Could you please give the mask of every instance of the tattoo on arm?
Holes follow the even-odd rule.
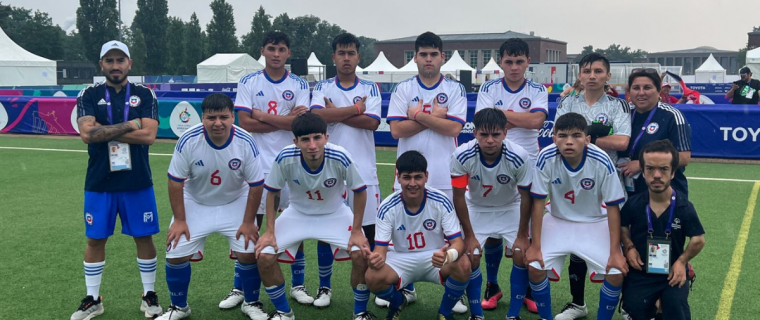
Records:
[[[89,132],[91,142],[103,142],[112,140],[117,138],[125,134],[134,130],[134,128],[128,122],[119,123],[119,124],[104,126],[98,126],[91,128]]]
[[[279,209],[280,196],[279,195],[275,195],[274,198],[274,211],[276,215]]]

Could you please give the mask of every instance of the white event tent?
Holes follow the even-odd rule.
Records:
[[[501,77],[503,72],[501,68],[495,61],[492,57],[487,64],[482,68],[476,78],[477,83],[484,83],[489,80]]]
[[[36,55],[29,52],[17,44],[6,35],[4,31],[0,27],[0,86],[34,86],[57,85],[56,62]]]
[[[361,78],[372,81],[377,82],[393,82],[393,74],[399,70],[391,63],[390,63],[382,51],[381,51],[376,59],[370,65],[363,69]]]
[[[747,66],[751,69],[754,78],[755,77],[760,76],[760,48],[755,48],[757,49],[749,50],[746,54],[746,62]]]
[[[216,54],[197,65],[197,83],[237,83],[241,77],[253,72],[264,69],[264,66],[249,55],[236,53],[237,54]]]
[[[476,70],[473,68],[462,59],[457,50],[453,53],[448,62],[445,63],[441,68],[441,73],[445,75],[449,74],[453,75],[456,79],[459,79],[459,71],[471,71],[473,76],[476,75]]]
[[[325,65],[319,61],[314,52],[312,52],[307,60],[308,70],[308,74],[313,76],[315,81],[320,81],[325,79],[326,73]]]
[[[724,83],[726,74],[726,71],[715,58],[711,54],[708,58],[700,67],[695,70],[695,79],[697,83]]]

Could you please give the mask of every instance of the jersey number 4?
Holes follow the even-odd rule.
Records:
[[[408,244],[409,244],[408,250],[412,250],[421,249],[425,247],[426,245],[424,236],[423,232],[418,232],[413,234],[409,234],[406,238],[408,240]]]
[[[571,204],[575,204],[575,195],[574,190],[570,190],[572,191],[566,192],[564,196],[565,199],[570,200]]]

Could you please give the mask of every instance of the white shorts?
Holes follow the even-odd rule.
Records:
[[[471,223],[475,236],[482,248],[488,238],[504,239],[506,241],[505,248],[505,256],[510,257],[513,255],[511,249],[515,242],[519,227],[520,215],[520,202],[506,205],[502,210],[489,212],[477,211],[469,207],[468,208]]]
[[[367,190],[366,188],[367,195],[364,214],[362,224],[362,226],[373,225],[376,223],[376,218],[378,209],[381,202],[383,200],[380,191],[379,185],[367,185]],[[353,212],[354,198],[354,192],[350,192],[344,191],[344,197],[346,200],[347,204]]]
[[[292,207],[285,209],[276,220],[275,236],[278,248],[276,253],[273,247],[263,248],[261,252],[271,254],[279,254],[278,261],[285,263],[295,263],[295,255],[300,244],[305,240],[318,240],[330,244],[334,257],[336,261],[344,261],[350,259],[347,249],[353,223],[353,214],[347,206],[341,206],[335,213],[316,215],[309,215],[302,213]],[[360,250],[355,245],[350,251]]]
[[[397,274],[399,278],[397,286],[398,289],[402,288],[411,283],[415,283],[421,281],[434,283],[443,285],[444,281],[439,268],[434,267],[432,263],[432,257],[436,250],[428,250],[419,252],[405,252],[401,253],[393,251],[388,251],[386,257],[385,263],[391,267]]]
[[[289,188],[286,183],[285,185],[280,191],[280,198],[279,209],[282,210],[286,209],[289,205]],[[266,215],[266,202],[268,191],[266,188],[263,188],[262,198],[256,215]],[[264,178],[266,179],[268,174],[264,174]]]
[[[559,281],[561,272],[564,266],[565,259],[569,254],[573,254],[586,261],[590,275],[590,282],[603,282],[610,251],[610,234],[607,220],[592,223],[584,222],[574,222],[560,219],[546,213],[543,218],[541,245],[545,270],[549,271],[548,276],[551,281]],[[621,274],[620,270],[613,268],[608,274]],[[537,269],[541,269],[538,262],[533,262],[529,265]]]
[[[243,237],[236,239],[236,235],[242,223],[245,213],[247,201],[247,195],[240,197],[232,202],[221,206],[207,206],[188,199],[184,201],[185,207],[186,219],[190,235],[189,242],[184,234],[181,237],[175,249],[167,245],[166,258],[178,258],[192,256],[190,261],[199,261],[203,259],[203,253],[206,237],[212,234],[216,233],[226,237],[230,246],[230,250],[236,252],[251,253],[255,252],[254,248],[255,244],[250,240],[248,244],[248,249],[245,249],[245,241]],[[175,221],[172,217],[172,223]]]

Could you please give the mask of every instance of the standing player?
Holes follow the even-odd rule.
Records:
[[[252,133],[261,150],[263,172],[266,178],[277,153],[292,142],[291,124],[294,118],[308,111],[310,95],[308,84],[302,79],[286,70],[284,65],[291,55],[289,39],[285,33],[272,31],[266,34],[262,42],[261,54],[266,57],[266,69],[244,76],[239,82],[235,105],[240,126]],[[296,255],[296,262],[291,265],[292,281],[290,296],[302,304],[312,304],[315,299],[308,294],[304,285],[305,260],[302,245]],[[235,286],[224,300],[219,304],[220,308],[232,308],[243,301],[243,296],[238,279],[236,277]],[[282,190],[282,197],[279,207],[285,209],[288,205],[288,187]],[[258,223],[260,224],[265,213],[264,201],[258,209]],[[239,274],[237,263],[235,274]],[[266,199],[266,189],[262,198]]]
[[[308,113],[297,117],[293,122],[294,145],[285,147],[277,157],[265,182],[265,186],[269,191],[266,201],[267,215],[267,229],[258,241],[256,252],[260,267],[260,273],[267,292],[276,309],[269,319],[295,319],[284,295],[284,280],[277,260],[289,263],[295,262],[293,254],[304,240],[314,239],[328,243],[334,248],[335,260],[349,260],[349,249],[352,262],[351,284],[354,289],[355,304],[354,309],[354,319],[371,319],[375,316],[367,311],[369,292],[364,280],[367,264],[366,257],[370,252],[369,246],[361,230],[366,199],[366,187],[350,154],[340,146],[328,143],[327,124],[319,115]],[[276,218],[279,203],[280,191],[287,185],[291,191],[290,206]],[[343,180],[346,188],[354,192],[354,213],[345,205],[343,197],[344,189]]]
[[[468,299],[473,320],[484,318],[480,300],[482,277],[480,269],[481,248],[489,237],[506,240],[508,246],[514,254],[510,283],[512,292],[509,311],[507,315],[508,320],[519,319],[519,314],[528,285],[528,271],[524,263],[524,254],[529,246],[528,234],[530,217],[530,207],[531,163],[526,152],[522,147],[507,139],[507,117],[499,110],[489,108],[476,113],[473,122],[475,126],[475,139],[458,147],[451,157],[451,172],[454,195],[454,205],[464,232],[467,253],[472,252],[472,270],[467,290]]]
[[[566,255],[574,254],[586,261],[592,271],[590,281],[604,282],[601,289],[597,320],[610,320],[618,303],[624,274],[629,270],[620,248],[620,213],[618,205],[624,201],[625,197],[617,176],[614,165],[604,151],[589,142],[587,122],[583,116],[575,113],[568,113],[556,120],[554,128],[553,144],[543,149],[539,155],[532,180],[531,195],[534,199],[532,210],[532,229],[533,243],[526,253],[529,270],[530,285],[542,319],[552,320],[550,288],[548,280],[558,281]],[[553,195],[550,213],[544,215],[544,203],[548,193]],[[600,202],[607,204],[606,216],[603,211]],[[547,279],[547,269],[552,271]]]
[[[419,75],[397,84],[391,97],[387,118],[392,136],[398,140],[397,157],[409,150],[420,151],[430,162],[429,186],[438,189],[452,199],[452,190],[449,174],[450,157],[457,145],[456,138],[460,133],[466,119],[466,97],[463,85],[442,75],[440,70],[445,60],[441,38],[430,31],[422,34],[416,39],[414,60],[418,67]],[[416,292],[411,282],[409,287],[402,289],[409,303],[416,301]],[[457,313],[466,312],[464,305],[458,304]],[[378,305],[385,306],[387,302],[375,300]],[[400,185],[397,180],[394,184],[394,190],[398,190]]]
[[[520,146],[528,152],[528,156],[534,163],[539,152],[538,131],[543,125],[548,115],[548,95],[546,89],[542,84],[533,82],[525,78],[525,73],[531,61],[528,43],[518,38],[512,38],[504,42],[500,48],[500,65],[505,74],[503,78],[495,79],[487,82],[481,86],[478,96],[476,108],[476,113],[486,108],[495,108],[504,112],[507,116],[508,122],[507,126],[508,130],[506,138]],[[483,310],[495,310],[502,295],[498,282],[498,271],[502,259],[504,247],[501,238],[490,238],[484,243],[487,278],[487,286],[485,296],[482,302]],[[524,301],[529,311],[536,313],[535,303],[528,296]]]
[[[226,95],[219,93],[207,96],[202,103],[202,123],[189,128],[178,140],[169,168],[169,196],[173,213],[172,223],[167,234],[166,265],[166,277],[172,304],[158,320],[175,320],[190,316],[191,311],[187,301],[191,273],[190,258],[203,250],[207,236],[216,233],[226,237],[232,250],[237,256],[241,281],[246,301],[240,309],[253,320],[266,320],[267,315],[254,292],[259,290],[261,280],[256,267],[253,242],[259,237],[255,221],[256,211],[261,200],[263,179],[258,147],[250,134],[234,124],[233,101]]]
[[[89,87],[80,92],[77,99],[78,128],[83,142],[88,145],[89,158],[85,182],[84,203],[84,218],[87,243],[84,255],[84,268],[87,296],[83,299],[77,311],[72,314],[71,320],[91,319],[105,312],[99,292],[105,261],[105,244],[114,231],[117,213],[121,219],[122,233],[133,237],[137,247],[137,260],[143,285],[143,295],[140,309],[147,318],[152,318],[162,312],[154,289],[156,269],[156,249],[151,236],[159,232],[157,209],[148,157],[149,146],[155,141],[158,126],[157,101],[152,90],[144,86],[128,83],[127,76],[133,64],[127,46],[118,41],[110,41],[102,46],[99,64],[107,81]]]
[[[604,150],[614,163],[618,164],[618,151],[625,151],[629,143],[631,130],[630,107],[626,101],[609,95],[605,92],[605,85],[611,76],[610,69],[610,64],[607,58],[597,53],[592,53],[583,57],[579,63],[580,69],[578,77],[585,89],[581,95],[567,96],[561,100],[556,110],[555,121],[563,115],[571,112],[583,115],[589,125],[588,129],[591,143]],[[568,269],[572,302],[567,303],[561,313],[557,315],[557,320],[571,320],[586,316],[588,312],[585,303],[585,279],[588,269],[586,262],[578,256],[571,255]]]
[[[378,211],[377,224],[376,246],[369,259],[371,268],[367,270],[367,283],[376,295],[390,302],[389,311],[385,319],[398,319],[400,313],[408,303],[404,294],[397,290],[407,284],[419,281],[438,283],[446,286],[439,309],[439,319],[453,319],[452,309],[464,293],[467,286],[470,272],[470,261],[464,254],[464,244],[459,223],[452,203],[444,193],[436,189],[425,186],[428,179],[427,162],[422,153],[412,150],[404,153],[397,160],[396,164],[398,181],[402,186],[383,201]],[[388,246],[392,240],[395,245],[394,251],[388,251]]]

